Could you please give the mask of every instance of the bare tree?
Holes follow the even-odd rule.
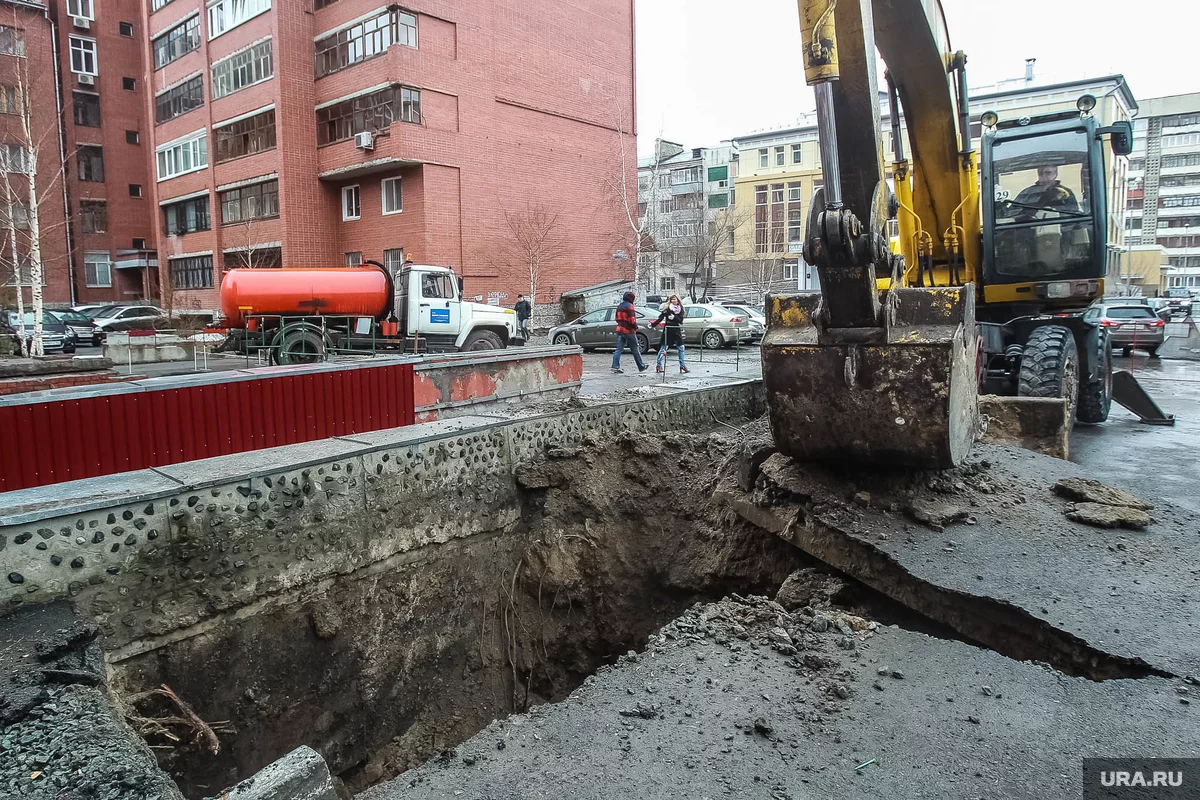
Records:
[[[524,211],[504,212],[504,219],[509,234],[501,246],[499,255],[510,268],[524,270],[528,279],[528,295],[532,311],[536,307],[538,292],[542,278],[550,268],[565,258],[569,251],[568,243],[563,235],[558,214],[551,212],[540,206],[528,206]]]
[[[733,208],[720,209],[708,218],[705,208],[699,205],[684,224],[684,234],[679,250],[694,269],[689,277],[687,290],[693,302],[707,297],[714,278],[714,267],[718,256],[728,252],[731,240],[749,218],[746,213]]]
[[[241,244],[231,253],[235,258],[238,268],[256,269],[271,268],[279,266],[274,247],[265,247],[255,234],[258,221],[253,218],[248,218],[237,224],[240,235]]]
[[[630,254],[632,265],[632,279],[636,292],[648,287],[652,277],[644,274],[641,256],[653,239],[661,161],[658,156],[657,138],[655,156],[647,173],[643,174],[639,168],[636,152],[636,137],[631,130],[632,126],[624,107],[617,106],[614,126],[617,133],[618,148],[615,159],[619,172],[605,181],[608,194],[624,220],[626,229],[616,234],[616,240],[621,249]],[[646,195],[642,194],[642,177],[648,178]],[[642,207],[643,197],[646,203],[644,213]]]

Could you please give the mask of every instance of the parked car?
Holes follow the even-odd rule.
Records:
[[[76,336],[66,324],[49,311],[44,311],[42,319],[42,341],[43,351],[47,353],[55,352],[74,353],[76,349]],[[16,311],[8,310],[3,313],[0,334],[19,344],[21,318]],[[24,312],[25,339],[28,344],[32,343],[35,321],[34,312]]]
[[[684,336],[686,344],[700,344],[709,349],[717,349],[739,342],[750,343],[756,335],[751,322],[747,317],[722,306],[709,304],[687,305],[684,323]]]
[[[88,310],[86,313],[93,321],[102,339],[110,332],[162,327],[167,318],[167,313],[157,307],[142,305],[110,305]]]
[[[83,313],[74,309],[57,310],[52,313],[65,323],[75,335],[79,343],[88,343],[98,346],[101,342],[101,335],[92,320]]]
[[[550,343],[560,345],[578,344],[588,353],[597,349],[616,349],[616,329],[615,316],[616,306],[592,311],[570,322],[551,328],[549,332]],[[637,315],[639,327],[637,334],[638,343],[643,354],[659,348],[663,334],[663,328],[649,328],[650,323],[657,319],[659,312],[656,308],[640,306],[634,308]]]
[[[760,341],[765,334],[766,320],[763,310],[747,304],[725,301],[717,304],[722,307],[747,318],[750,323],[754,341]]]
[[[1124,357],[1129,357],[1134,348],[1144,350],[1153,358],[1157,358],[1157,352],[1165,338],[1165,322],[1157,316],[1151,306],[1142,304],[1132,305],[1093,305],[1084,313],[1083,320],[1101,325],[1108,330],[1113,350],[1121,350]]]

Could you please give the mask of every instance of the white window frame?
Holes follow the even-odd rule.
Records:
[[[402,213],[403,207],[402,178],[398,176],[384,178],[381,182],[381,203],[382,215],[387,216]],[[388,203],[388,191],[389,185],[395,185],[395,190],[396,198],[399,202],[397,207],[389,210]]]
[[[769,150],[766,148],[759,148],[759,169],[769,168]]]
[[[67,0],[68,15],[72,17],[78,17],[87,19],[91,21],[95,21],[94,6],[93,0]]]
[[[79,75],[87,75],[98,76],[98,46],[95,38],[72,35],[69,38],[69,53],[72,73]],[[75,63],[77,51],[85,57],[90,56],[91,62],[91,71],[82,68],[77,69]],[[86,44],[90,45],[90,50],[82,47],[77,48],[77,44],[81,45]]]
[[[775,166],[782,166],[786,165],[785,147],[781,146],[775,146],[774,151],[775,160],[774,163]]]
[[[792,164],[802,164],[802,144],[796,143],[791,145]]]
[[[85,282],[87,287],[104,288],[112,286],[112,265],[110,253],[106,251],[87,251],[84,260]],[[104,265],[104,271],[106,282],[100,282],[99,277],[94,281],[89,277],[88,270],[89,266],[94,267],[101,263]],[[97,260],[102,257],[103,261]]]
[[[676,289],[676,278],[673,276],[664,276],[659,278],[659,291],[669,291],[674,292]]]
[[[802,200],[801,195],[802,187],[787,187],[787,198],[788,202],[798,202]]]
[[[342,221],[353,221],[361,219],[361,189],[360,185],[356,184],[342,187],[341,198],[342,196]],[[355,206],[353,215],[348,201],[353,196]]]
[[[238,27],[248,21],[270,10],[272,6],[272,0],[217,0],[208,4],[208,37],[210,41]]]
[[[157,181],[160,182],[205,169],[209,166],[207,140],[207,129],[201,130],[164,144],[156,148],[156,169]],[[187,169],[164,174],[163,166],[160,157],[166,153],[177,150],[181,150],[188,147],[191,151],[192,166]]]

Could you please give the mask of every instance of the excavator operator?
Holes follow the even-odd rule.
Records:
[[[1034,220],[1038,211],[1056,211],[1071,215],[1078,215],[1082,213],[1077,199],[1073,191],[1058,180],[1058,167],[1051,165],[1038,166],[1036,183],[1021,191],[1011,203],[1017,208],[1016,221],[1023,222]]]

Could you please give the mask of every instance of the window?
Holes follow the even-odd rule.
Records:
[[[157,150],[156,157],[158,180],[161,181],[204,168],[208,165],[207,140],[205,131],[201,131],[184,140],[164,145]]]
[[[197,75],[181,83],[160,93],[155,98],[155,118],[156,124],[161,124],[199,107],[203,106],[204,102],[202,80],[202,76]]]
[[[385,215],[398,213],[402,211],[402,186],[400,177],[394,177],[385,179],[381,182],[381,197],[382,213]]]
[[[104,183],[104,164],[102,147],[85,145],[78,148],[77,155],[78,178],[82,181]]]
[[[273,76],[272,40],[267,39],[213,64],[211,72],[212,76],[211,89],[214,99],[226,96],[243,88],[268,79]]]
[[[699,182],[701,171],[699,167],[688,168],[673,170],[670,174],[670,181],[671,185],[680,185]]]
[[[16,86],[0,85],[0,113],[9,114],[18,114],[21,112],[20,99],[20,94]]]
[[[77,74],[98,75],[97,65],[96,40],[75,36],[69,36],[69,46],[72,72]]]
[[[801,211],[799,207],[794,207],[788,210],[788,243],[796,243],[802,241],[802,224]]]
[[[728,180],[728,166],[719,166],[715,167],[709,167],[707,173],[707,178],[709,182],[724,182]]]
[[[1187,154],[1180,154],[1162,156],[1161,167],[1200,166],[1200,153],[1189,153]],[[1135,160],[1130,160],[1130,169],[1141,169],[1144,165],[1140,163],[1135,167]],[[1136,161],[1141,162],[1141,158]]]
[[[253,247],[225,251],[223,261],[226,270],[240,268],[263,269],[276,269],[282,267],[282,253],[280,247]]]
[[[1200,144],[1200,133],[1189,133],[1185,134],[1165,135],[1161,137],[1161,143],[1163,147],[1169,147]]]
[[[394,275],[402,269],[404,261],[404,251],[402,248],[384,249],[384,264],[389,273]]]
[[[18,202],[11,205],[12,212],[10,218],[8,204],[0,205],[0,227],[7,228],[11,227],[23,230],[29,228],[29,205],[23,202]]]
[[[23,29],[21,29],[6,25],[0,25],[0,54],[23,56],[25,55],[25,42]]]
[[[1161,204],[1163,208],[1180,207],[1191,207],[1200,206],[1200,195],[1186,195],[1184,196],[1167,197],[1160,200]]]
[[[728,208],[729,204],[729,196],[727,193],[711,194],[708,200],[708,207],[712,209]]]
[[[90,20],[94,20],[95,18],[92,0],[67,0],[67,12],[69,16],[84,18]]]
[[[279,217],[278,179],[224,191],[219,195],[222,208],[222,224],[228,224],[260,219]]]
[[[102,200],[80,200],[80,225],[82,233],[105,233],[108,227],[107,202]]]
[[[1180,114],[1164,117],[1162,120],[1162,127],[1180,127],[1200,124],[1200,114],[1190,113],[1192,114]]]
[[[85,275],[85,282],[88,287],[111,287],[111,279],[110,257],[108,252],[87,252],[84,259]]]
[[[136,80],[131,77],[123,77],[123,89],[130,91],[135,91],[136,87]]]
[[[141,184],[128,184],[128,193],[130,197],[139,198],[143,196],[143,189]]]
[[[320,10],[337,2],[337,0],[314,0],[314,10]]]
[[[759,168],[765,168],[769,166],[769,151],[764,148],[759,150]]]
[[[798,280],[799,271],[798,266],[798,261],[783,261],[782,263],[784,280]]]
[[[361,204],[360,187],[357,185],[343,187],[342,192],[342,217],[344,221],[355,220],[361,218]]]
[[[791,145],[792,164],[798,164],[802,163],[802,145],[798,143]]]
[[[428,299],[455,299],[454,285],[449,275],[426,273],[421,276],[421,297]]]
[[[276,148],[276,117],[274,108],[214,129],[215,151],[215,163],[222,163],[243,156],[270,150]]]
[[[140,136],[138,131],[134,130],[126,130],[125,134],[127,144],[136,145],[140,143]]]
[[[173,1],[174,0],[152,0],[152,10],[156,11],[161,9]]]
[[[777,146],[774,148],[775,152],[775,166],[783,166],[785,163],[785,148],[782,146]]]
[[[212,254],[208,255],[174,258],[168,260],[171,287],[178,290],[195,289],[209,289],[214,287]]]
[[[134,35],[134,24],[127,22],[119,22],[119,34],[120,36],[132,38]]]
[[[378,91],[363,95],[322,108],[316,112],[318,129],[318,145],[324,145],[352,138],[358,132],[387,128],[395,120],[417,123],[421,122],[419,90],[399,85],[392,85]]]
[[[362,251],[353,251],[344,253],[344,265],[347,267],[357,267],[362,265]]]
[[[787,198],[789,202],[797,202],[801,201],[801,186],[797,183],[789,183],[787,190]]]
[[[676,277],[661,277],[659,280],[659,291],[674,291],[676,287]]]
[[[196,14],[152,39],[155,69],[159,69],[190,52],[199,48],[201,40],[199,15]]]
[[[382,54],[393,44],[417,48],[416,20],[414,16],[392,7],[375,16],[362,21],[319,40],[315,44],[315,76],[319,78]]]
[[[0,172],[13,173],[24,173],[28,171],[29,163],[29,154],[26,148],[19,144],[2,144],[0,148]]]
[[[94,94],[75,91],[73,95],[73,113],[75,125],[83,127],[100,127],[100,100],[98,95]]]
[[[192,198],[163,206],[165,234],[169,236],[210,230],[209,201],[208,194],[198,197]]]
[[[208,27],[210,40],[217,37],[263,12],[271,8],[271,0],[220,0],[209,5],[208,9],[209,23]]]
[[[781,184],[773,184],[771,187],[771,202],[772,204],[784,202],[784,186]]]

